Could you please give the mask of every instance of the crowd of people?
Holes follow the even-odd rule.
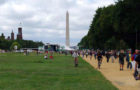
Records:
[[[113,50],[106,51],[102,50],[79,50],[75,51],[60,51],[56,53],[67,55],[65,56],[70,55],[74,57],[74,66],[77,67],[78,67],[78,57],[81,56],[83,58],[89,58],[91,60],[96,60],[98,61],[97,65],[98,64],[97,66],[99,66],[96,68],[101,69],[101,66],[103,62],[101,61],[106,60],[107,63],[112,62],[110,63],[114,63],[118,60],[119,60],[120,68],[119,67],[120,71],[123,71],[124,70],[124,66],[125,62],[127,65],[126,65],[127,67],[126,68],[131,70],[134,69],[134,76],[136,80],[140,80],[140,50],[135,50],[135,51],[133,54],[131,50],[119,50],[121,51]],[[51,58],[49,59],[53,59],[53,56],[54,52],[52,51],[46,51],[44,57],[46,59]],[[27,51],[26,53],[25,51],[25,55],[28,55]],[[105,58],[107,59],[103,59],[103,57]]]
[[[125,59],[126,61],[127,66],[126,68],[131,70],[134,69],[134,76],[136,80],[140,80],[140,50],[135,50],[134,54],[133,52],[132,54],[131,50],[119,50],[121,51],[113,50],[106,51],[102,50],[79,50],[81,51],[77,51],[73,52],[73,56],[75,61],[75,65],[77,68],[78,64],[78,58],[76,57],[81,56],[82,58],[86,57],[84,58],[89,58],[91,61],[94,56],[94,60],[97,60],[98,62],[98,67],[100,70],[102,63],[103,57],[106,57],[106,62],[109,63],[111,59],[111,63],[115,63],[116,60],[119,60],[120,68],[119,67],[120,71],[123,71],[124,69]]]
[[[89,58],[91,60],[96,60],[98,61],[97,65],[98,64],[97,66],[99,66],[96,68],[101,69],[101,66],[103,62],[101,61],[106,60],[107,63],[110,63],[108,62],[114,63],[118,60],[119,60],[120,68],[119,67],[120,71],[123,71],[124,69],[124,64],[126,63],[127,68],[126,66],[126,68],[131,70],[134,69],[134,76],[136,80],[140,80],[140,50],[137,50],[137,48],[133,54],[131,50],[119,50],[121,51],[113,50],[106,51],[102,50],[85,50],[69,51],[58,51],[57,53],[66,55],[67,56],[68,54],[72,56],[73,58],[74,56],[74,66],[77,67],[78,67],[78,57],[81,56],[83,58]],[[54,51],[46,51],[44,57],[44,59],[49,59],[47,58],[53,59],[54,57],[53,58]],[[26,51],[24,51],[24,55],[27,55],[25,56],[29,55],[29,53],[26,49]],[[41,53],[37,51],[38,52],[36,52],[38,56]],[[102,58],[107,58],[105,59]]]

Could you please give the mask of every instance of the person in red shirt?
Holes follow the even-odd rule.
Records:
[[[136,61],[135,60],[139,53],[139,51],[140,50],[136,49],[134,55],[133,53],[131,60],[132,58],[132,65],[135,70],[135,68]]]

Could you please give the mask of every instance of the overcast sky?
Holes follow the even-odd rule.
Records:
[[[15,33],[15,38],[16,36],[18,27],[20,22],[22,23],[23,31],[23,38],[26,40],[42,41],[45,43],[55,43],[63,45],[65,44],[65,29],[66,13],[67,9],[69,11],[70,27],[70,41],[71,45],[76,45],[80,41],[83,36],[87,34],[90,25],[93,17],[97,8],[100,7],[106,6],[112,4],[114,4],[114,0],[0,0],[0,35],[3,31],[6,37],[9,36],[12,30],[12,28]]]

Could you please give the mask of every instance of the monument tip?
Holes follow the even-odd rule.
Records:
[[[70,13],[68,11],[68,9],[66,13]]]

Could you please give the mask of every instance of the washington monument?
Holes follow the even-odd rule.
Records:
[[[69,14],[67,10],[66,15],[66,46],[69,47],[70,47],[70,43],[69,34]]]

